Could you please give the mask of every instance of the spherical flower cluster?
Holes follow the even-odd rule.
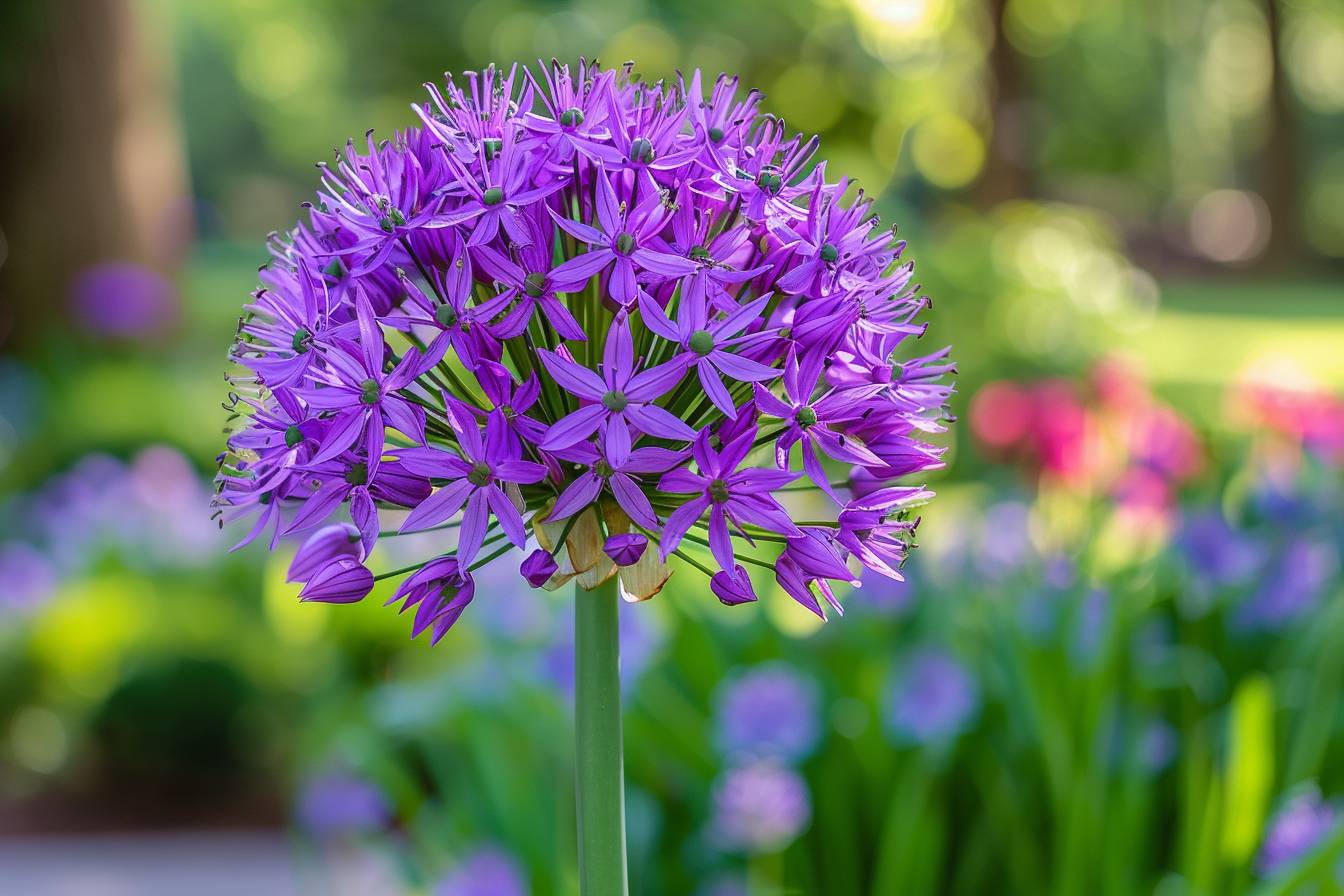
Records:
[[[414,107],[421,125],[339,153],[303,223],[271,243],[272,258],[238,328],[233,404],[240,414],[221,459],[218,499],[222,518],[256,517],[246,540],[316,531],[295,564],[306,600],[353,601],[368,593],[375,578],[365,564],[381,535],[455,529],[449,548],[422,563],[395,595],[437,641],[473,598],[473,571],[511,549],[537,544],[519,570],[532,586],[553,588],[573,578],[588,589],[617,574],[627,599],[649,598],[667,580],[673,555],[710,576],[711,591],[728,605],[756,600],[747,566],[767,567],[789,595],[824,618],[822,599],[838,610],[831,582],[858,582],[858,566],[897,578],[917,521],[909,513],[931,493],[895,480],[938,466],[940,453],[923,436],[942,429],[951,369],[946,350],[920,354],[905,350],[926,305],[894,233],[880,227],[869,200],[814,160],[818,140],[793,135],[726,75],[706,86],[699,73],[657,83],[580,62],[528,71],[489,69],[429,90],[430,101]],[[817,519],[797,519],[787,493],[814,488],[830,508]],[[352,525],[330,522],[344,505]]]

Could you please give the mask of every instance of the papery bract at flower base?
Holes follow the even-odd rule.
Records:
[[[470,73],[413,107],[418,123],[384,141],[349,142],[329,167],[304,222],[270,242],[271,257],[238,331],[232,401],[239,414],[216,480],[221,520],[253,519],[245,539],[312,533],[289,569],[309,600],[350,601],[366,593],[380,537],[441,530],[394,598],[415,611],[413,630],[443,635],[474,596],[472,570],[515,550],[531,551],[518,573],[534,586],[592,588],[616,575],[628,601],[651,598],[677,567],[709,577],[710,591],[726,605],[756,600],[747,568],[771,568],[784,592],[819,616],[840,608],[834,583],[858,584],[857,566],[895,578],[918,524],[909,511],[930,493],[894,480],[940,467],[941,449],[923,440],[942,429],[952,367],[945,350],[910,351],[929,301],[918,292],[904,242],[879,226],[871,200],[817,163],[818,140],[790,133],[732,78],[649,80],[583,63]],[[816,490],[803,525],[790,492]]]

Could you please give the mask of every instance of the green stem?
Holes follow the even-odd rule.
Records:
[[[575,628],[576,676],[575,707],[576,735],[576,775],[580,884],[581,896],[627,896],[621,706],[619,663],[617,578],[613,576],[590,592],[575,586]]]

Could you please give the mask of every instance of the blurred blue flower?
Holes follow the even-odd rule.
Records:
[[[96,335],[114,338],[139,338],[165,332],[177,319],[179,299],[175,289],[162,275],[143,265],[127,262],[111,262],[92,266],[80,272],[72,284],[72,309],[76,318],[86,330]]]
[[[1022,502],[1010,500],[997,502],[986,509],[980,519],[976,550],[973,554],[974,569],[987,582],[999,582],[1019,571],[1035,556],[1035,550],[1030,538],[1029,520],[1030,508]]]
[[[1339,559],[1334,546],[1326,542],[1305,538],[1295,538],[1288,543],[1269,570],[1262,583],[1250,600],[1241,607],[1236,620],[1242,627],[1252,629],[1276,629],[1296,619],[1318,602],[1327,586],[1339,572]]]
[[[1261,542],[1232,528],[1217,510],[1207,510],[1185,515],[1176,542],[1192,575],[1195,586],[1206,592],[1246,582],[1265,561],[1265,552]]]
[[[911,655],[894,678],[885,698],[885,718],[889,731],[898,741],[925,745],[943,743],[952,740],[965,729],[978,709],[979,695],[977,684],[965,667],[949,653],[934,648],[924,648]]]
[[[1105,589],[1095,588],[1089,591],[1078,606],[1072,646],[1072,655],[1075,662],[1085,666],[1091,664],[1097,659],[1105,640],[1107,626],[1110,616],[1110,595]]]
[[[536,644],[547,639],[554,625],[554,606],[520,580],[515,563],[497,562],[486,566],[476,575],[477,597],[473,610],[479,607],[477,620],[486,631],[503,640],[516,643]]]
[[[1262,874],[1271,875],[1290,864],[1315,847],[1334,827],[1338,814],[1335,808],[1323,800],[1318,790],[1313,787],[1294,794],[1278,811],[1269,822],[1257,864]]]
[[[703,884],[696,892],[696,896],[749,896],[750,892],[748,884],[743,875],[732,873],[722,873],[715,876]]]
[[[331,770],[312,777],[303,784],[297,801],[295,816],[300,826],[316,836],[327,838],[371,832],[382,828],[391,819],[391,809],[385,796],[372,782],[343,770]]]
[[[460,861],[457,866],[438,882],[432,891],[435,896],[528,896],[530,892],[526,871],[517,859],[503,849],[491,845],[477,849]]]
[[[818,742],[820,734],[819,696],[816,684],[786,663],[781,661],[757,665],[725,683],[719,690],[715,715],[717,745],[726,755],[776,759],[789,763],[801,761],[811,755]]]
[[[623,692],[628,693],[656,655],[663,642],[663,634],[653,609],[641,603],[632,604],[621,602],[619,613],[619,629],[621,681]],[[572,613],[564,613],[559,633],[541,657],[541,673],[549,683],[571,700],[574,693],[574,633]]]
[[[781,850],[800,835],[811,820],[811,801],[806,782],[799,774],[791,769],[768,762],[758,762],[730,769],[721,777],[714,790],[712,831],[719,843],[727,848],[754,854],[772,853]]]
[[[1153,718],[1146,721],[1140,731],[1138,746],[1139,760],[1145,770],[1152,774],[1159,774],[1169,766],[1179,752],[1179,735],[1176,729],[1168,722],[1160,718]]]
[[[908,563],[901,571],[905,578],[899,581],[865,570],[862,576],[862,587],[855,590],[849,600],[851,605],[861,611],[868,611],[883,617],[894,617],[899,615],[911,606],[915,593],[911,578],[914,571],[914,563]]]
[[[51,563],[43,553],[25,542],[9,541],[0,544],[0,603],[0,615],[17,614],[26,614],[36,609],[53,594],[58,584],[58,577]]]

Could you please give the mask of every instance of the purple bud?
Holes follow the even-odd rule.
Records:
[[[608,557],[619,566],[623,567],[633,565],[639,561],[647,548],[648,540],[644,535],[635,533],[612,535],[605,540],[604,550]]]
[[[754,592],[751,580],[744,567],[737,564],[733,572],[721,571],[715,574],[711,579],[711,590],[724,605],[731,606],[755,601],[757,597]]]
[[[354,559],[342,557],[331,561],[316,572],[304,586],[299,595],[301,600],[331,603],[356,603],[372,590],[374,579],[370,570]]]
[[[296,554],[288,570],[287,581],[292,583],[310,580],[317,570],[338,558],[347,557],[360,562],[363,558],[360,531],[350,523],[339,523],[321,528],[308,538]]]
[[[544,549],[539,548],[527,556],[520,567],[520,573],[529,584],[534,588],[540,587],[546,583],[558,569],[558,564],[552,555]]]

